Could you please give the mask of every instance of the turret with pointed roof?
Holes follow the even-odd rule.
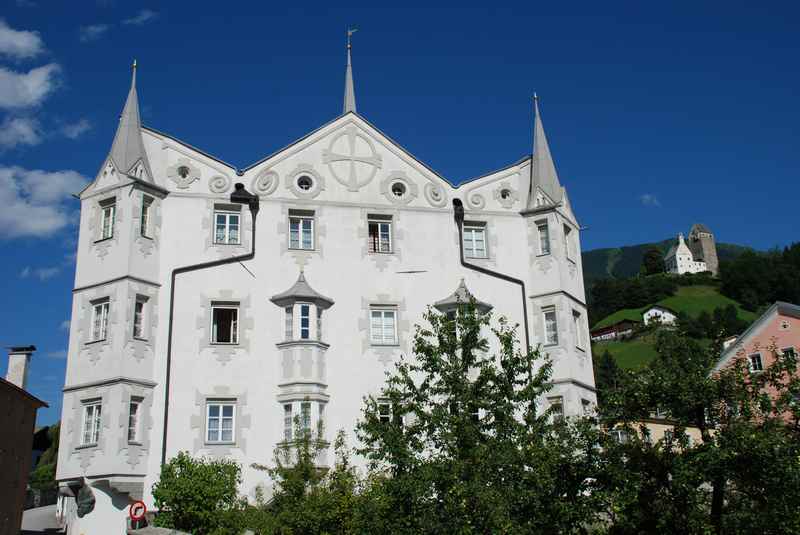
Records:
[[[132,80],[128,96],[120,118],[118,127],[112,145],[109,157],[117,171],[148,182],[153,182],[153,176],[144,146],[141,133],[141,124],[137,91],[136,86],[136,61],[134,60],[132,71]]]
[[[528,211],[537,208],[537,189],[544,193],[552,202],[557,204],[562,201],[563,189],[560,183],[547,140],[539,108],[539,97],[534,95],[534,119],[533,148],[530,171],[530,189],[528,197]]]
[[[343,109],[343,114],[351,112],[356,113],[356,106],[354,85],[353,80],[351,56],[351,40],[352,34],[358,30],[352,29],[347,31],[347,60]]]

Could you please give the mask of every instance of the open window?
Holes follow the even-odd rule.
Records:
[[[211,343],[216,344],[239,344],[239,334],[238,330],[239,322],[239,303],[212,303],[212,330]]]

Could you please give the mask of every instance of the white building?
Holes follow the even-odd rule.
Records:
[[[536,102],[533,155],[456,186],[426,166],[357,113],[348,51],[344,113],[284,148],[241,170],[162,132],[140,125],[135,75],[111,149],[94,181],[80,193],[81,219],[57,476],[64,493],[75,493],[85,482],[96,496],[95,510],[78,520],[72,500],[61,503],[75,533],[121,534],[130,499],[142,499],[152,509],[151,488],[163,463],[180,451],[233,459],[243,466],[242,494],[251,497],[266,475],[250,468],[251,462],[270,463],[276,445],[289,438],[291,417],[298,415],[311,426],[323,419],[329,439],[341,428],[348,432],[351,446],[364,395],[378,393],[392,364],[410,351],[414,324],[421,322],[425,307],[465,289],[514,323],[523,324],[520,286],[462,266],[452,200],[460,199],[465,209],[464,250],[468,262],[524,280],[532,345],[541,344],[554,360],[553,389],[543,403],[560,403],[566,415],[580,415],[595,399],[579,241],[580,228],[555,170]],[[257,222],[246,205],[230,201],[237,181],[261,199]],[[253,251],[249,258],[223,263],[225,259]]]
[[[670,248],[665,257],[665,263],[667,272],[677,274],[708,272],[708,268],[705,262],[701,260],[696,260],[692,252],[686,244],[682,233],[678,233],[678,243]]]
[[[653,305],[643,311],[642,315],[644,324],[646,326],[654,322],[663,325],[674,325],[677,320],[677,316],[675,312],[663,306],[657,305]]]

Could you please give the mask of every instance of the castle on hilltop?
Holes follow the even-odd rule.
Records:
[[[684,239],[683,233],[678,233],[678,243],[671,246],[665,257],[666,270],[670,273],[680,274],[689,273],[711,272],[714,276],[718,275],[719,266],[714,236],[710,229],[702,223],[693,224],[688,236],[688,241]]]

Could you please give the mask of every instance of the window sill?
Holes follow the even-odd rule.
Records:
[[[85,345],[91,345],[100,343],[108,341],[107,340],[107,338],[102,338],[104,339],[93,340],[86,342]]]
[[[146,239],[151,240],[151,242],[154,238],[153,237],[142,234],[140,234],[140,237]]]
[[[578,346],[576,346],[575,349],[583,353],[585,353],[585,348]]]
[[[115,237],[113,235],[108,237],[99,239],[94,241],[95,244],[111,240]]]
[[[213,245],[216,246],[239,246],[243,245],[239,242],[235,243],[228,243],[218,242],[214,242]]]
[[[465,255],[466,260],[467,259],[474,260],[490,260],[490,257],[486,256],[482,257],[471,256]]]
[[[548,347],[556,347],[559,345],[558,342],[554,342],[556,343],[548,343],[543,345],[543,347],[547,348]]]
[[[212,441],[205,441],[204,445],[207,446],[236,446],[236,442],[234,441],[218,441],[220,442]]]
[[[398,343],[379,343],[371,342],[371,346],[376,347],[398,347],[401,345]]]
[[[312,252],[316,251],[316,249],[314,248],[305,248],[293,247],[289,247],[288,250],[293,251]]]
[[[537,258],[542,257],[549,256],[552,254],[549,252],[545,252],[547,253],[540,253],[536,255]]]
[[[96,443],[91,443],[89,444],[83,444],[75,447],[76,450],[81,450],[95,448],[99,445]]]
[[[133,340],[143,342],[147,342],[148,340],[149,339],[141,337],[133,336]]]
[[[140,441],[128,441],[128,445],[138,446],[142,446],[144,444]]]
[[[239,342],[210,342],[211,347],[212,346],[240,346]]]

